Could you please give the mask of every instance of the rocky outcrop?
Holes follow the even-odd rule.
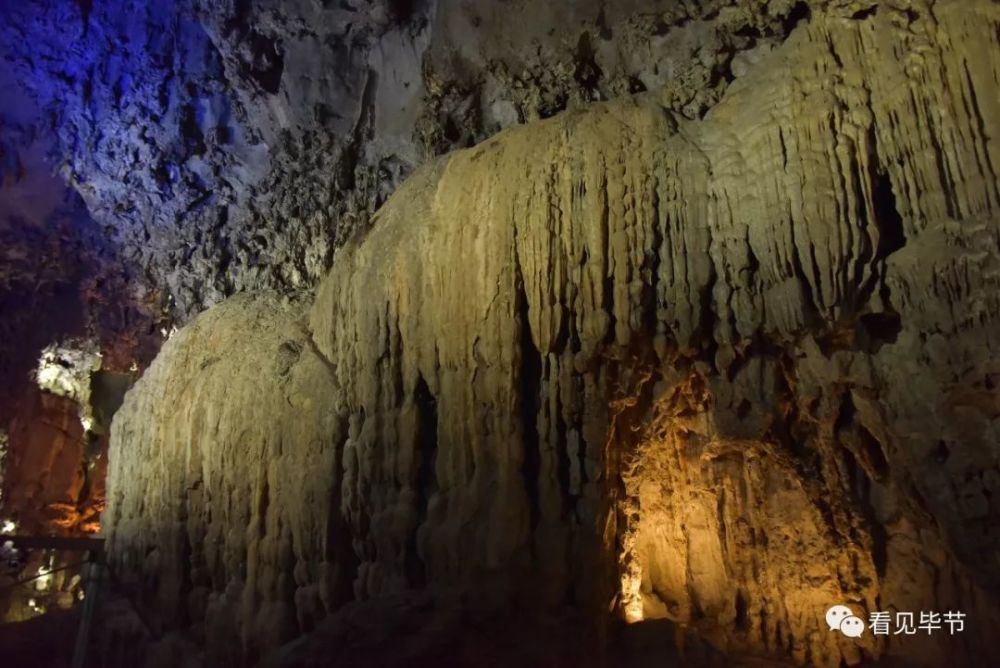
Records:
[[[63,525],[66,530],[76,529],[81,522],[96,522],[103,507],[104,474],[99,476],[98,489],[88,489],[86,472],[83,468],[85,441],[75,402],[34,390],[23,398],[26,405],[11,424],[9,436],[15,446],[5,460],[5,478],[19,483],[6,485],[4,500],[8,509],[16,509],[15,521],[21,531],[29,533],[44,533],[51,527]]]
[[[115,420],[114,439],[124,448],[112,463],[114,487],[109,499],[109,516],[114,517],[117,562],[125,573],[142,573],[147,594],[156,605],[150,616],[159,629],[198,625],[213,638],[212,651],[239,655],[240,647],[249,655],[289,640],[350,597],[353,574],[349,546],[340,529],[341,453],[347,427],[328,405],[339,392],[333,374],[296,321],[302,309],[273,300],[236,299],[210,311],[165,344],[161,357],[139,381],[140,390],[129,393],[122,419]]]
[[[11,89],[25,89],[38,106],[39,132],[58,136],[59,171],[77,192],[119,256],[110,264],[118,272],[125,263],[135,290],[145,289],[182,321],[237,291],[268,288],[287,293],[312,290],[329,269],[335,248],[368,224],[371,214],[408,174],[430,157],[483,140],[501,129],[636,90],[662,88],[669,106],[693,118],[704,113],[748,64],[780,42],[808,11],[808,4],[778,0],[748,5],[734,0],[701,0],[667,8],[651,0],[575,2],[572,9],[534,2],[454,2],[381,0],[212,2],[177,0],[132,7],[63,0],[45,5],[9,3],[2,8],[0,54],[15,74]]]
[[[885,656],[933,666],[952,660],[996,661],[991,629],[998,620],[997,432],[998,180],[996,5],[971,3],[833,5],[813,15],[733,82],[702,119],[675,113],[670,87],[540,121],[435,161],[408,178],[377,215],[371,230],[344,247],[307,313],[271,298],[234,300],[208,312],[174,338],[127,399],[113,430],[108,526],[111,552],[123,572],[142,575],[162,624],[203,637],[209,656],[257,658],[353,599],[388,599],[408,591],[461,592],[494,610],[575,608],[599,628],[610,610],[626,621],[665,619],[725,654],[784,657],[802,664],[837,666]],[[961,635],[847,638],[829,631],[823,613],[837,602],[865,611],[963,610],[970,620]]]
[[[172,327],[235,292],[268,288],[284,294],[309,293],[329,269],[335,250],[353,234],[367,228],[371,215],[407,174],[430,157],[482,141],[502,129],[631,91],[668,86],[670,107],[693,117],[704,113],[748,63],[782,41],[808,8],[777,0],[749,8],[728,0],[709,0],[666,9],[649,0],[625,3],[577,2],[570,13],[533,2],[436,3],[377,0],[213,2],[180,0],[137,6],[61,1],[50,3],[4,3],[0,8],[0,83],[6,91],[0,109],[0,427],[12,419],[43,348],[73,336],[98,340],[108,370],[144,367]]]
[[[90,439],[81,431],[80,418],[84,416],[91,429],[106,434],[111,413],[96,414],[90,401],[93,366],[103,366],[106,371],[123,371],[153,358],[163,337],[155,324],[160,308],[143,300],[142,289],[133,290],[112,246],[87,211],[79,195],[52,171],[54,143],[31,100],[21,94],[7,67],[0,70],[0,84],[5,92],[0,104],[0,433],[5,436],[7,456],[0,456],[0,520],[15,522],[21,531],[43,534],[77,533],[85,528],[94,533],[103,501],[104,465],[97,455],[106,451],[107,436]],[[81,365],[76,352],[56,349],[77,339],[88,339],[90,360]],[[38,391],[40,387],[73,400],[65,400]]]

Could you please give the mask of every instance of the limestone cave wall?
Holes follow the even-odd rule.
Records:
[[[240,297],[211,309],[175,335],[128,396],[113,425],[106,525],[115,567],[136,580],[161,632],[177,632],[206,657],[254,661],[354,606],[416,592],[457,592],[495,611],[579,611],[595,638],[606,638],[614,618],[641,624],[658,619],[725,656],[763,656],[828,667],[890,657],[926,666],[997,660],[997,473],[1000,195],[998,6],[972,2],[832,4],[814,7],[778,47],[755,55],[702,115],[678,112],[670,85],[539,120],[431,161],[403,182],[364,230],[342,248],[314,298]],[[828,632],[823,613],[836,602],[874,610],[962,609],[970,618],[965,634],[851,639]]]
[[[35,386],[28,377],[46,347],[81,338],[100,347],[105,371],[120,373],[143,369],[172,330],[211,305],[239,292],[265,290],[308,298],[347,239],[367,229],[373,212],[412,170],[435,156],[483,141],[500,130],[638,90],[664,89],[663,102],[687,117],[700,117],[756,57],[778,45],[809,12],[808,5],[780,0],[749,4],[728,0],[669,3],[651,0],[576,2],[572,7],[521,0],[513,2],[372,0],[89,2],[0,2],[0,251],[0,436],[28,416]],[[45,472],[16,469],[4,481],[7,489],[33,486]],[[37,462],[28,452],[23,428],[10,441],[11,452]],[[26,517],[34,511],[17,503],[0,508],[3,517]]]

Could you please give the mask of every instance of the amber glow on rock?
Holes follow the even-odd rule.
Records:
[[[635,572],[622,575],[621,582],[622,589],[621,593],[623,613],[626,622],[631,624],[636,622],[643,621],[644,617],[641,587],[641,574]]]

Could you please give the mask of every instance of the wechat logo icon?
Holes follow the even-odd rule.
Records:
[[[834,605],[827,610],[825,617],[827,623],[831,631],[838,631],[851,638],[857,638],[863,635],[865,628],[865,624],[862,619],[854,615],[853,611],[848,607],[844,605]]]

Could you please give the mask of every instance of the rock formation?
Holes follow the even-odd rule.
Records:
[[[370,230],[346,244],[310,304],[273,296],[241,297],[209,310],[171,340],[128,397],[113,426],[107,525],[113,562],[125,576],[138,578],[159,630],[187,633],[211,665],[235,657],[250,664],[345,607],[419,591],[465,596],[494,611],[575,609],[597,630],[610,619],[665,619],[725,655],[782,657],[803,665],[839,666],[887,656],[923,665],[997,661],[998,548],[997,468],[1000,203],[998,7],[992,2],[889,3],[819,3],[778,48],[755,56],[702,116],[679,113],[670,84],[507,131],[417,169],[377,213]],[[963,610],[969,617],[964,633],[850,639],[828,631],[823,613],[836,602],[865,611]]]
[[[775,0],[750,6],[735,0],[705,0],[665,6],[657,0],[578,1],[569,9],[529,0],[494,2],[264,0],[97,3],[60,0],[48,3],[0,3],[0,187],[0,430],[7,426],[29,388],[24,381],[44,347],[75,336],[99,341],[106,369],[144,368],[172,327],[236,292],[265,289],[308,296],[328,270],[339,245],[368,226],[371,214],[412,170],[435,155],[482,141],[502,129],[633,91],[662,87],[669,107],[690,117],[701,116],[748,64],[780,42],[808,13],[806,4]]]
[[[808,12],[807,4],[780,0],[750,4],[733,0],[685,2],[582,0],[570,6],[522,0],[507,2],[412,0],[267,0],[239,1],[169,0],[153,3],[83,3],[60,0],[52,3],[6,3],[0,10],[0,57],[41,113],[38,132],[58,137],[58,170],[82,198],[119,256],[106,263],[116,273],[127,272],[133,290],[146,289],[182,321],[235,292],[265,288],[287,293],[311,290],[330,268],[335,248],[367,225],[371,214],[413,169],[433,156],[483,140],[504,128],[640,89],[662,89],[670,107],[693,118],[704,113],[748,64],[780,42]]]

